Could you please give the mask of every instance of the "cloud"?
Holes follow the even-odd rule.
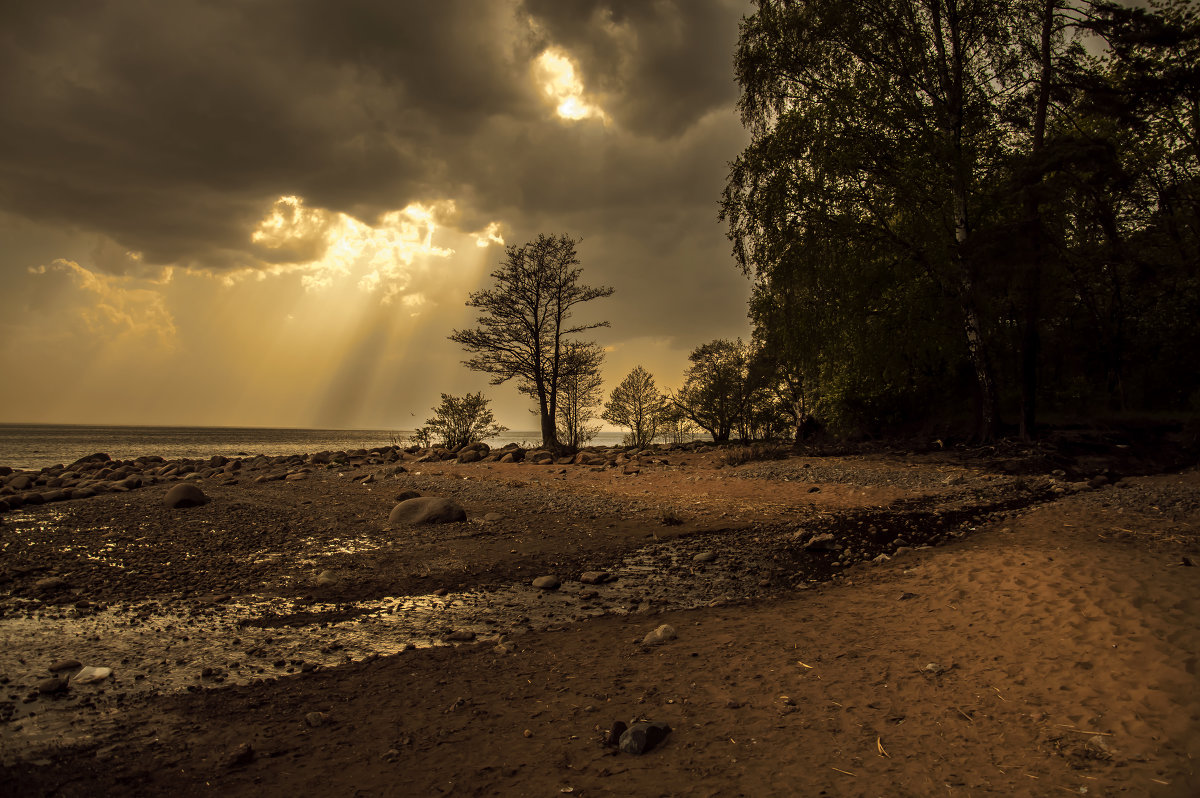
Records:
[[[635,338],[648,342],[647,366],[666,370],[669,359],[711,337],[744,335],[746,283],[733,266],[716,209],[728,165],[747,140],[735,114],[731,61],[739,17],[751,10],[748,0],[447,0],[440,2],[277,0],[63,0],[7,7],[0,31],[0,210],[0,355],[0,370],[20,360],[18,348],[53,335],[63,347],[92,348],[88,336],[126,341],[129,358],[113,360],[114,375],[146,352],[174,346],[179,362],[156,362],[170,391],[200,390],[205,376],[271,408],[266,418],[309,423],[295,397],[308,391],[306,372],[341,362],[335,346],[312,358],[311,350],[354,333],[355,364],[386,358],[353,373],[400,393],[363,400],[360,417],[336,410],[338,393],[322,405],[320,417],[358,424],[440,390],[477,390],[486,380],[464,371],[446,332],[465,323],[463,302],[499,262],[499,247],[556,232],[580,238],[585,282],[615,286],[617,294],[594,313],[614,323],[596,336],[610,346]]]
[[[281,196],[301,196],[309,205],[346,213],[369,224],[393,209],[449,196],[480,226],[519,205],[506,179],[527,159],[548,151],[580,203],[607,201],[585,181],[595,156],[637,161],[641,137],[680,136],[734,96],[729,66],[739,7],[720,2],[448,2],[407,4],[362,0],[330,5],[315,0],[238,2],[101,0],[65,3],[12,15],[0,36],[0,101],[7,113],[0,135],[0,208],[42,222],[68,224],[104,235],[120,250],[141,253],[138,262],[96,261],[97,269],[136,274],[163,264],[218,270],[246,268],[256,262],[247,237],[266,206]],[[548,49],[561,64],[580,64],[577,79],[604,97],[601,107],[571,92],[546,99],[535,68]],[[565,129],[555,110],[565,104],[577,115],[611,113],[628,136],[602,143]],[[522,192],[530,213],[554,207],[535,203],[548,193]],[[652,169],[641,176],[652,194],[667,186]],[[513,149],[498,154],[492,138],[510,139]],[[511,138],[537,143],[537,151]]]
[[[111,342],[135,339],[144,344],[170,350],[175,344],[176,329],[173,317],[167,308],[160,286],[171,280],[169,271],[159,283],[93,272],[72,261],[56,260],[48,266],[39,266],[29,271],[35,275],[63,274],[68,276],[78,295],[74,300],[58,298],[56,305],[70,309],[83,324],[89,337]]]

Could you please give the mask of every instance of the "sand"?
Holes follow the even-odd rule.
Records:
[[[687,610],[635,612],[567,622],[509,637],[504,648],[488,642],[415,650],[258,684],[170,694],[134,704],[100,724],[89,743],[31,751],[0,770],[13,795],[818,795],[843,796],[1020,795],[1200,795],[1200,569],[1184,563],[1200,561],[1200,474],[1194,470],[1134,478],[973,520],[934,547],[901,552],[885,563],[857,563],[832,580],[809,582],[746,600]],[[666,500],[691,501],[700,474],[705,495],[719,497],[725,487],[744,521],[762,501],[773,519],[787,512],[771,504],[769,484],[698,462],[689,470],[660,476],[654,490]],[[660,747],[639,757],[601,744],[614,720],[665,720],[674,730]],[[640,644],[646,633],[665,622],[677,629],[676,639],[653,647]],[[929,490],[882,486],[881,504]],[[850,490],[827,484],[839,507],[845,510]],[[635,489],[633,479],[615,483],[614,496]],[[577,490],[604,490],[600,474]],[[798,490],[774,502],[798,501]]]

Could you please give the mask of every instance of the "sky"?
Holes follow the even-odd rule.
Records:
[[[691,349],[713,338],[747,336],[748,281],[734,265],[717,208],[729,165],[749,139],[738,121],[732,63],[740,18],[751,11],[749,0],[342,0],[60,0],[6,3],[0,17],[0,422],[408,429],[424,421],[442,393],[485,391],[500,421],[514,430],[537,428],[527,397],[461,365],[466,354],[446,336],[473,323],[468,294],[488,286],[508,244],[521,244],[544,232],[577,238],[584,284],[613,286],[615,295],[579,307],[577,320],[612,322],[592,335],[606,350],[606,393],[637,364],[650,370],[661,388],[679,388]]]

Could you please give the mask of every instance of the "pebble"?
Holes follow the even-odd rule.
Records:
[[[36,580],[34,584],[34,588],[40,591],[49,592],[67,588],[69,584],[64,578],[56,576],[51,576]]]
[[[243,742],[230,752],[227,758],[227,765],[232,768],[246,765],[253,761],[255,757],[255,752],[249,743]]]
[[[581,574],[580,579],[581,583],[590,585],[599,584],[609,581],[611,576],[608,572],[602,571],[588,571]]]
[[[96,666],[85,666],[71,678],[71,683],[76,684],[88,684],[98,682],[108,678],[112,674],[112,670],[108,667]]]
[[[313,727],[318,727],[323,725],[327,721],[327,716],[324,712],[314,711],[306,714],[305,719],[308,726]]]
[[[326,570],[318,574],[315,581],[317,586],[323,587],[335,585],[338,580],[332,571]]]
[[[68,687],[68,682],[57,677],[49,677],[38,682],[36,686],[39,693],[44,694],[53,694],[65,691]]]
[[[549,591],[558,589],[562,583],[556,575],[545,575],[535,578],[532,582],[533,587]]]
[[[701,552],[695,555],[692,559],[694,563],[706,563],[714,561],[716,558],[716,553],[709,551]]]
[[[648,752],[658,745],[671,731],[670,726],[665,723],[638,722],[633,724],[621,734],[618,746],[622,752],[637,755]]]
[[[476,637],[476,633],[470,630],[456,630],[446,635],[445,640],[452,642],[468,642],[473,641]]]
[[[642,645],[657,645],[672,640],[676,638],[676,630],[670,624],[663,624],[645,635],[642,641]]]
[[[47,668],[51,673],[55,673],[59,671],[68,670],[73,670],[81,668],[83,664],[79,661],[74,659],[65,659],[53,663]]]

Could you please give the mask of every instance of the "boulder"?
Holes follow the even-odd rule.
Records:
[[[183,483],[173,486],[164,497],[163,502],[165,506],[175,509],[199,506],[207,503],[208,498],[200,488],[190,483]]]
[[[473,449],[469,449],[458,452],[457,459],[457,463],[473,463],[478,462],[483,459],[484,455],[480,451]]]
[[[389,524],[429,524],[462,522],[466,520],[466,514],[463,507],[448,499],[437,497],[417,497],[402,501],[393,508],[388,518]]]

